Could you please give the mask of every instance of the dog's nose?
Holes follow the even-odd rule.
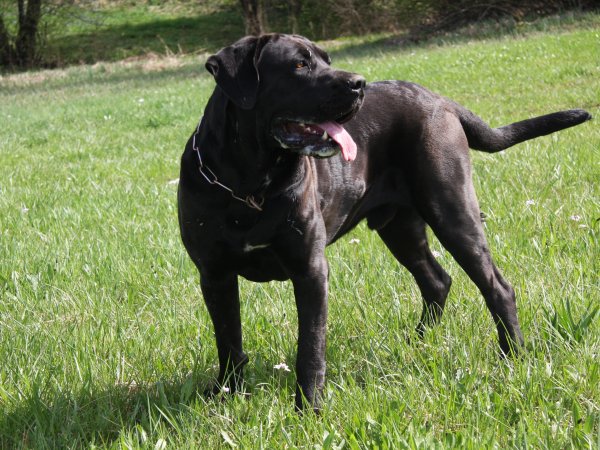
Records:
[[[365,78],[359,75],[353,75],[348,81],[349,87],[353,90],[361,90],[365,88],[366,82]]]

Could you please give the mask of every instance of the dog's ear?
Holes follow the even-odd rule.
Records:
[[[214,77],[218,85],[232,102],[242,109],[251,109],[255,106],[259,83],[259,75],[257,65],[261,50],[268,40],[270,36],[248,36],[241,39],[232,45],[221,49],[217,54],[210,56],[206,62],[205,67]]]

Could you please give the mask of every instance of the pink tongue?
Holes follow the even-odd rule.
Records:
[[[328,121],[317,125],[327,132],[329,136],[339,144],[341,148],[343,157],[347,161],[352,161],[356,158],[357,152],[357,148],[356,144],[348,132],[339,124],[332,121]]]

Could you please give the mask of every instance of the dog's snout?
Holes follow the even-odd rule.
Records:
[[[354,90],[358,91],[364,89],[366,82],[365,78],[359,75],[353,75],[348,81],[348,83],[351,89]]]

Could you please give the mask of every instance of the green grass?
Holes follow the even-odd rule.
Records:
[[[322,417],[298,416],[293,411],[294,374],[272,369],[280,361],[294,367],[297,322],[290,283],[241,284],[245,348],[250,357],[245,392],[223,401],[207,401],[199,394],[216,373],[216,348],[198,285],[198,277],[179,240],[175,199],[179,157],[214,85],[198,58],[185,58],[155,71],[141,65],[110,64],[9,76],[0,82],[0,448],[59,448],[64,447],[159,448],[164,440],[168,448],[436,448],[597,448],[600,443],[600,336],[598,320],[600,257],[598,249],[600,130],[596,121],[523,144],[498,155],[472,154],[477,193],[487,218],[486,231],[495,260],[516,291],[528,352],[518,361],[503,361],[497,357],[495,330],[480,294],[436,240],[431,243],[454,281],[443,322],[419,341],[413,332],[421,307],[419,292],[409,274],[396,263],[375,235],[361,226],[328,250],[331,272],[327,386]],[[337,66],[364,74],[369,80],[396,78],[417,81],[462,103],[496,126],[555,110],[583,106],[600,117],[600,20],[591,14],[581,24],[529,34],[400,49],[372,41],[329,42]]]

